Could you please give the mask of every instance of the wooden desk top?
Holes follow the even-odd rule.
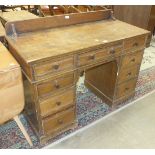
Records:
[[[5,12],[1,12],[0,15],[1,20],[3,20],[5,22],[14,21],[21,20],[32,19],[37,18],[39,17],[27,11],[23,10],[19,11],[15,11]]]
[[[11,37],[7,36],[7,39],[11,45],[15,48],[17,53],[21,56],[26,63],[30,63],[35,61],[49,58],[54,56],[58,56],[64,54],[70,54],[76,51],[76,52],[80,50],[86,49],[91,47],[101,45],[115,41],[120,40],[127,38],[149,33],[149,31],[136,27],[121,21],[117,20],[107,19],[109,20],[104,20],[93,22],[86,23],[82,24],[72,25],[63,27],[46,29],[37,31],[19,34],[16,40],[12,39]]]

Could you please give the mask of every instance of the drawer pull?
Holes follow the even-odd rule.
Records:
[[[87,58],[90,60],[94,60],[95,59],[95,55],[91,55]]]
[[[59,65],[57,64],[56,63],[53,67],[53,69],[58,70],[59,69]]]
[[[135,62],[135,58],[134,58],[130,60],[132,61],[130,62]]]
[[[60,87],[60,85],[59,84],[55,84],[55,88],[59,89]]]
[[[60,100],[59,102],[56,102],[57,107],[58,106],[62,105],[61,104]]]
[[[131,76],[132,73],[130,72],[129,71],[128,76]]]
[[[133,44],[133,47],[137,47],[138,45],[137,41],[136,43]]]
[[[54,84],[55,88],[59,89],[60,87],[60,85],[59,85],[57,80],[55,80],[55,86]]]
[[[127,87],[126,86],[125,91],[128,91],[130,89]]]
[[[115,54],[115,50],[113,49],[111,49],[110,52],[110,54]]]
[[[60,125],[64,123],[63,120],[58,120],[59,121],[57,121],[59,125],[60,123]]]

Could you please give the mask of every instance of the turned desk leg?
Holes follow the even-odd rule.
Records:
[[[30,146],[33,146],[32,142],[28,134],[25,129],[18,116],[15,116],[14,119],[16,122],[18,126],[22,132]]]

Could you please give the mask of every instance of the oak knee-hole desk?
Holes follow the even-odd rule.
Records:
[[[25,78],[24,79],[26,106],[27,115],[41,142],[43,142],[73,127],[77,124],[76,107],[76,84],[81,72],[85,70],[85,84],[93,92],[111,106],[113,106],[134,95],[135,91],[135,88],[147,37],[149,31],[139,28],[112,18],[111,10],[107,10],[105,11],[100,11],[84,13],[79,13],[34,19],[12,22],[8,22],[5,27],[6,31],[6,38],[8,42],[8,46],[10,51],[18,61],[22,67]]]

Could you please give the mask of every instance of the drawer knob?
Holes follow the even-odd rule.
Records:
[[[55,86],[54,84],[55,88],[59,89],[60,87],[60,85],[59,85],[57,80],[55,80]]]
[[[134,58],[130,60],[132,61],[130,62],[135,62],[135,58]]]
[[[130,89],[127,87],[126,86],[125,91],[128,91]]]
[[[115,54],[115,50],[113,49],[111,49],[110,52],[110,54]]]
[[[63,120],[58,120],[59,121],[57,121],[59,125],[60,123],[60,125],[64,123]]]
[[[132,73],[130,72],[129,71],[128,76],[131,76]]]
[[[55,86],[55,88],[59,89],[60,87],[60,85],[56,83]]]
[[[133,47],[137,47],[138,45],[137,41],[136,43],[133,44]]]
[[[89,60],[94,60],[95,59],[95,55],[90,55],[89,58]]]
[[[60,69],[59,68],[59,65],[57,64],[56,64],[52,67],[56,70]]]
[[[62,105],[61,104],[60,100],[59,102],[56,102],[57,107],[58,106]]]

